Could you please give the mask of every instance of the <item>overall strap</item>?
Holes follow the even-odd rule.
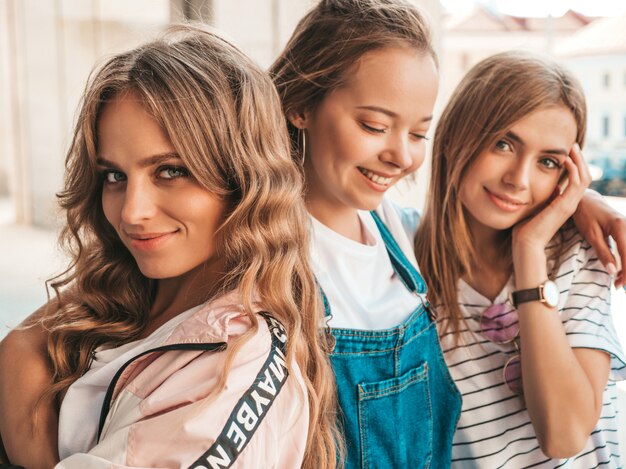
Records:
[[[427,290],[426,284],[422,277],[412,264],[408,260],[391,233],[387,227],[375,211],[370,211],[371,214],[377,226],[385,244],[394,269],[402,281],[409,290],[418,293],[424,294]]]
[[[323,289],[317,280],[317,279],[314,275],[315,282],[321,295],[324,307],[325,315],[327,321],[329,320],[332,315],[331,313],[331,309],[330,304],[326,295]]]
[[[391,233],[387,227],[375,211],[370,211],[384,242],[394,269],[403,283],[410,291],[422,294],[426,293],[427,289],[425,282],[420,274],[408,260]],[[331,316],[331,308],[327,297],[319,282],[315,279],[316,283],[321,294],[325,311],[325,315],[327,319]]]

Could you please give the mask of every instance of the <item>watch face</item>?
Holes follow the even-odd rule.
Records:
[[[543,288],[543,294],[544,300],[546,304],[552,307],[556,307],[558,305],[559,295],[559,290],[557,284],[549,280],[544,283]]]

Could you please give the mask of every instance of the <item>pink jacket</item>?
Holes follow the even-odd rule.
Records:
[[[301,467],[308,431],[308,405],[306,389],[298,365],[291,363],[288,372],[284,356],[286,336],[281,325],[270,317],[259,312],[259,330],[237,351],[228,374],[225,389],[212,396],[222,370],[229,346],[238,337],[250,329],[250,321],[240,310],[237,294],[229,294],[207,305],[181,323],[156,347],[128,362],[118,373],[108,390],[100,426],[99,442],[87,453],[74,454],[59,463],[55,469],[154,468],[267,468],[288,469]]]

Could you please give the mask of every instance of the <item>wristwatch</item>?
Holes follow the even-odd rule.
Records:
[[[551,307],[555,307],[558,305],[559,297],[559,289],[555,282],[548,280],[537,287],[528,289],[514,291],[510,293],[510,300],[514,307],[517,307],[523,303],[535,301],[540,301]]]

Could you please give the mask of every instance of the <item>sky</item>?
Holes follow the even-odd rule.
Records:
[[[440,0],[445,9],[451,12],[461,12],[470,10],[475,3],[482,3],[504,13],[517,16],[546,16],[551,13],[554,16],[560,16],[569,8],[589,16],[616,16],[626,13],[626,3],[622,0],[526,0],[522,1],[516,0],[480,0],[476,1],[470,0]]]

